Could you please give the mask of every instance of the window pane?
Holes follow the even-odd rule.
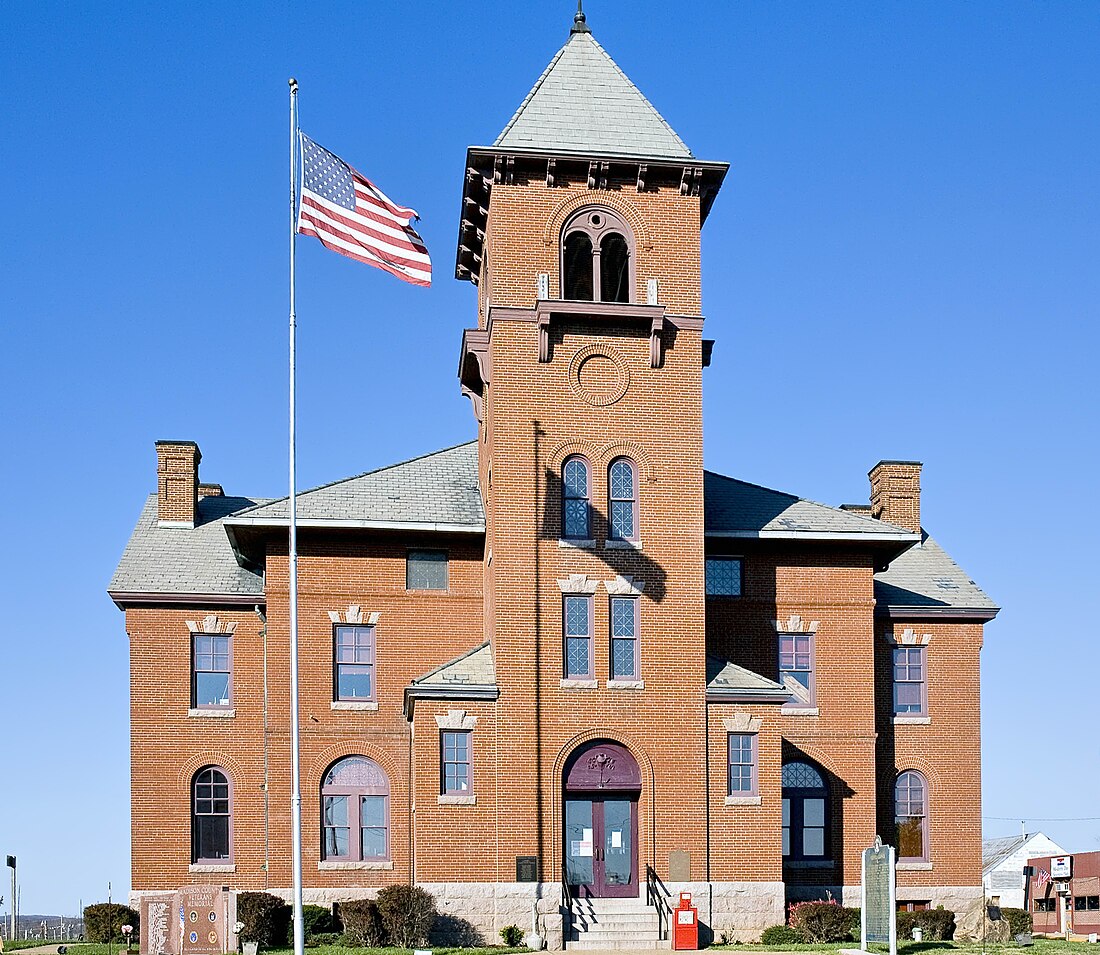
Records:
[[[601,300],[607,302],[629,302],[629,252],[627,243],[623,236],[616,233],[609,233],[601,243]]]
[[[803,831],[803,855],[809,857],[814,856],[818,857],[824,855],[824,830],[820,828],[805,828]]]
[[[377,763],[365,757],[352,756],[342,759],[331,767],[325,779],[325,786],[357,787],[380,794],[389,792],[389,781],[385,773]]]
[[[819,773],[810,765],[800,762],[786,763],[782,769],[782,787],[787,788],[824,788],[824,783]]]
[[[808,798],[803,801],[803,821],[805,826],[824,826],[825,819],[824,810],[824,800]]]
[[[568,538],[586,538],[589,532],[588,528],[589,506],[587,500],[568,500],[565,505],[565,520],[564,535]]]
[[[635,633],[635,622],[636,600],[632,598],[612,598],[611,605],[612,636],[617,637],[633,637]]]
[[[571,638],[567,639],[567,676],[585,677],[590,674],[589,649],[589,641],[587,637],[581,638]]]
[[[569,498],[588,498],[588,467],[582,460],[574,458],[566,462],[563,471],[563,481],[565,496]]]
[[[616,539],[627,539],[634,537],[633,502],[626,502],[614,501],[611,505],[611,536]]]
[[[207,706],[228,705],[230,701],[229,696],[229,673],[197,673],[195,679],[195,703],[197,707]]]
[[[324,820],[326,825],[331,826],[347,826],[347,796],[331,796],[324,799]]]
[[[782,831],[782,854],[785,858],[790,855],[790,829],[785,825]]]
[[[361,833],[363,858],[371,858],[384,857],[386,853],[386,829],[372,827],[362,829]]]
[[[633,500],[634,496],[633,466],[626,460],[618,460],[612,464],[610,471],[610,497],[617,500]]]
[[[635,639],[613,639],[612,644],[612,678],[633,678],[636,673],[636,656],[635,651],[636,643]]]
[[[741,561],[737,559],[715,558],[706,560],[706,592],[710,595],[720,595],[739,596],[741,592]]]
[[[412,590],[446,590],[448,586],[448,557],[446,551],[415,550],[407,553],[407,573],[406,588]]]
[[[924,854],[923,837],[923,819],[919,817],[900,817],[896,819],[898,838],[898,854],[900,858],[922,858]]]
[[[782,825],[785,827],[789,827],[790,823],[790,800],[785,797],[782,801]]]
[[[593,252],[591,238],[584,232],[573,232],[566,237],[564,245],[564,261],[563,294],[565,299],[589,301],[593,300]]]
[[[343,700],[356,700],[360,699],[369,700],[372,695],[372,667],[368,666],[348,664],[340,664],[338,668],[338,699]]]
[[[385,826],[385,808],[386,796],[362,796],[361,801],[361,823],[364,827],[369,826]]]
[[[206,860],[217,859],[225,859],[229,857],[229,816],[203,816],[196,819],[196,823],[198,830],[198,843],[197,852],[198,858]]]
[[[570,636],[589,635],[589,597],[567,597],[565,601],[566,619],[566,634]]]
[[[325,846],[324,853],[326,858],[347,857],[350,851],[350,828],[325,828]]]

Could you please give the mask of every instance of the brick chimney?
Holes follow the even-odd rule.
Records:
[[[191,528],[195,526],[199,493],[198,472],[201,455],[198,445],[190,441],[157,441],[158,521],[160,526],[184,527]]]
[[[870,513],[873,518],[879,519],[916,533],[920,533],[920,484],[921,462],[884,460],[874,466],[869,473],[871,487],[870,504]]]

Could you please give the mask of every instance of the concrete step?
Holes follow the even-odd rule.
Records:
[[[572,918],[573,924],[577,926],[615,928],[658,929],[659,921],[656,912],[638,913],[579,913],[574,911]]]
[[[566,951],[632,951],[667,950],[671,948],[671,942],[646,939],[625,938],[613,941],[601,941],[571,940],[566,942]]]
[[[614,930],[600,929],[584,931],[578,931],[574,929],[570,934],[571,940],[597,941],[640,940],[645,939],[658,940],[658,930]]]
[[[639,913],[655,911],[654,907],[647,904],[644,898],[612,898],[608,899],[573,899],[572,907],[574,911],[585,911],[599,913]]]

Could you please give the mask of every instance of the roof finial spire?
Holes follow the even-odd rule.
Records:
[[[586,17],[583,11],[582,4],[583,0],[578,0],[577,11],[574,17],[574,22],[570,32],[571,34],[582,33],[590,33],[591,31],[586,22]]]

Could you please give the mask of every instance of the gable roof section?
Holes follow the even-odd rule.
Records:
[[[318,526],[411,529],[479,533],[484,532],[484,514],[478,483],[476,442],[469,442],[298,493],[297,498],[297,518],[299,526]],[[286,526],[289,520],[287,498],[283,498],[236,514],[226,522],[231,527],[262,526]]]
[[[415,679],[404,690],[404,713],[411,721],[416,699],[496,700],[499,696],[491,644],[487,641]]]
[[[888,523],[711,472],[704,471],[704,495],[705,529],[708,536],[742,538],[812,538],[830,540],[916,542],[917,535]]]
[[[922,532],[922,542],[895,558],[887,569],[875,575],[874,590],[877,606],[888,608],[891,615],[952,615],[963,611],[983,619],[992,619],[1000,609],[932,537]]]
[[[784,703],[790,698],[790,693],[781,685],[741,666],[713,657],[708,657],[706,661],[707,671],[707,699],[711,701],[751,701]]]
[[[122,607],[136,594],[146,601],[158,596],[168,603],[192,594],[211,599],[221,597],[243,603],[262,601],[264,589],[262,575],[239,565],[225,530],[225,519],[230,515],[257,505],[259,500],[241,497],[203,497],[198,502],[198,523],[194,529],[159,526],[157,516],[157,495],[152,493],[147,500],[108,587],[108,594]]]
[[[620,157],[690,159],[692,153],[667,122],[623,72],[588,31],[573,32],[542,74],[493,145],[510,149],[606,155]]]

